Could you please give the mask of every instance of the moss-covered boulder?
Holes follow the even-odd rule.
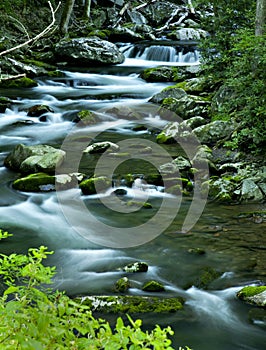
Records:
[[[200,270],[199,273],[198,277],[193,281],[192,285],[193,285],[198,288],[202,289],[206,289],[209,288],[212,283],[213,282],[222,275],[222,273],[211,267],[205,267]]]
[[[128,278],[127,277],[123,277],[119,279],[115,284],[115,289],[117,292],[124,293],[130,288],[130,282]]]
[[[55,190],[55,176],[53,176],[43,173],[35,173],[37,174],[32,174],[27,176],[27,177],[20,178],[14,181],[13,184],[13,188],[20,191],[29,192],[44,192],[51,191]]]
[[[146,69],[141,72],[140,77],[144,80],[148,82],[168,82],[175,81],[181,78],[182,74],[179,68],[176,67],[162,66],[161,67],[149,68]]]
[[[238,291],[237,294],[236,294],[238,298],[244,301],[249,304],[256,305],[256,306],[266,308],[266,286],[247,286]]]
[[[0,113],[5,113],[6,109],[10,107],[12,102],[12,100],[6,97],[0,96]]]
[[[85,180],[81,182],[79,186],[83,194],[88,195],[96,194],[97,193],[106,191],[107,189],[111,187],[112,183],[111,179],[108,178],[104,176],[99,176],[101,177],[93,177]]]
[[[93,125],[99,122],[99,119],[95,113],[89,110],[83,110],[79,112],[78,112],[77,116],[74,120],[74,122],[78,123],[78,126],[84,126]]]
[[[27,77],[21,77],[23,78],[11,79],[4,79],[0,80],[0,88],[32,88],[38,86],[38,83],[35,81]]]
[[[130,272],[134,273],[143,272],[147,272],[148,270],[148,264],[144,262],[133,262],[135,263],[131,263],[125,266],[123,269],[126,272]]]
[[[124,314],[127,313],[131,314],[136,313],[163,313],[176,312],[183,309],[183,305],[185,301],[182,297],[163,298],[161,297],[150,297],[121,295],[119,296],[90,296],[75,298],[76,302],[90,307],[92,311],[96,311],[106,313]]]
[[[65,190],[74,187],[81,180],[84,175],[79,173],[67,174],[51,175],[44,173],[36,173],[20,178],[16,179],[13,183],[13,188],[19,191],[28,192],[45,192],[57,190]]]
[[[160,292],[165,291],[165,288],[163,284],[157,281],[153,280],[147,282],[142,286],[142,290],[148,292]]]
[[[149,101],[150,102],[157,104],[162,104],[165,99],[173,99],[178,100],[187,95],[185,91],[184,90],[174,86],[175,87],[168,87],[164,89],[160,92],[152,96]]]
[[[220,120],[217,120],[202,126],[200,126],[194,129],[193,132],[200,141],[201,142],[208,145],[213,145],[218,141],[227,138],[231,135],[234,130],[236,126],[231,122],[224,121]]]
[[[19,171],[23,173],[34,173],[41,172],[50,173],[55,171],[56,167],[60,166],[63,162],[65,158],[65,151],[57,149],[48,145],[41,145],[27,146],[23,144],[18,144],[14,149],[4,160],[4,165],[12,170]]]

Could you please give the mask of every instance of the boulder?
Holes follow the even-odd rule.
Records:
[[[123,271],[128,272],[134,272],[132,273],[141,272],[147,272],[148,270],[148,264],[144,262],[135,262],[130,264],[129,264],[124,267],[123,270]]]
[[[217,120],[212,122],[194,129],[193,132],[199,140],[201,142],[208,145],[212,145],[216,143],[218,141],[223,139],[227,137],[233,132],[235,128],[233,124],[230,122],[219,120]]]
[[[0,96],[0,113],[5,113],[6,109],[9,108],[10,108],[12,101],[12,100],[6,97],[4,97]]]
[[[79,186],[83,194],[88,195],[96,194],[97,193],[106,191],[112,185],[112,181],[108,178],[104,176],[99,176],[101,177],[95,177],[82,181]]]
[[[46,105],[35,105],[31,107],[28,110],[27,116],[32,117],[39,117],[46,113],[54,113],[54,110],[50,107]]]
[[[57,149],[47,145],[42,145],[26,146],[22,144],[18,144],[14,149],[4,160],[4,165],[12,170],[19,171],[23,173],[32,173],[43,172],[47,173],[54,172],[56,168],[62,164],[65,158],[65,151]]]
[[[118,145],[109,141],[104,141],[102,142],[98,142],[88,146],[83,152],[84,153],[92,153],[90,154],[97,153],[103,153],[107,150],[112,151],[117,151],[121,148]]]
[[[105,110],[105,113],[109,114],[119,119],[134,120],[140,120],[142,119],[142,115],[133,109],[125,105],[119,105],[121,106],[116,106]]]
[[[172,98],[176,100],[178,100],[187,95],[185,91],[184,90],[177,87],[167,87],[160,92],[152,96],[152,98],[148,101],[157,104],[162,104],[165,99]]]
[[[115,289],[117,292],[124,293],[130,288],[130,283],[128,278],[127,277],[123,277],[119,279],[115,284]]]
[[[154,280],[152,280],[147,282],[142,286],[142,290],[148,292],[160,292],[165,291],[164,285],[159,282]]]
[[[193,28],[181,28],[174,31],[173,31],[167,35],[168,37],[169,38],[173,40],[186,41],[198,41],[202,39],[202,38],[206,38],[209,34],[205,30]]]
[[[101,39],[97,37],[92,37],[88,38],[76,38],[68,40],[63,40],[58,43],[55,48],[55,54],[57,59],[68,63],[74,65],[80,65],[84,66],[94,64],[104,65],[109,64],[118,64],[123,62],[125,58],[116,45],[110,42]]]
[[[238,291],[236,295],[239,299],[249,304],[256,305],[257,307],[261,307],[265,308],[266,306],[266,286],[247,286]]]

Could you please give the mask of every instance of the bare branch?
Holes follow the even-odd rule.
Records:
[[[7,50],[0,52],[0,57],[5,55],[29,44],[39,39],[45,35],[50,31],[51,31],[54,25],[55,21],[55,15],[59,8],[61,4],[61,2],[60,1],[58,5],[54,10],[53,8],[50,1],[48,1],[49,6],[51,11],[52,17],[52,22],[40,33],[39,34],[23,43],[16,46]]]

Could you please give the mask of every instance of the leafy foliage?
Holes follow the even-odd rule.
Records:
[[[265,68],[266,56],[265,36],[257,37],[254,35],[255,9],[256,2],[249,0],[242,0],[235,2],[229,2],[225,0],[219,1],[215,0],[211,2],[202,0],[201,4],[212,6],[215,16],[206,18],[205,23],[206,29],[210,31],[210,37],[203,41],[202,48],[205,70],[214,87],[222,86],[233,93],[221,102],[221,107],[218,113],[213,117],[216,119],[232,120],[237,122],[239,126],[232,136],[231,140],[225,144],[233,149],[238,148],[250,151],[263,152],[266,145],[266,103],[266,92],[265,88],[266,74]]]
[[[55,273],[55,268],[45,266],[41,263],[51,253],[42,245],[39,249],[31,248],[27,255],[14,254],[8,255],[0,254],[0,275],[6,289],[0,299],[0,349],[5,350],[21,349],[26,350],[59,350],[63,349],[76,350],[85,350],[103,349],[107,350],[124,349],[136,350],[140,349],[171,350],[171,341],[168,336],[174,334],[170,327],[163,329],[158,325],[150,332],[141,330],[142,320],[133,321],[128,315],[129,325],[125,325],[123,319],[119,317],[113,330],[109,323],[104,320],[94,318],[88,306],[77,304],[62,292],[44,289],[43,284],[49,285]],[[0,240],[11,236],[6,232],[0,231]]]

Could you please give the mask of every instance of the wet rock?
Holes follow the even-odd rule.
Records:
[[[19,171],[23,173],[34,173],[41,172],[50,173],[55,171],[56,167],[59,167],[63,162],[65,158],[65,151],[57,149],[47,145],[26,146],[22,144],[18,144],[14,149],[4,160],[4,165],[12,170]]]
[[[76,38],[68,40],[63,40],[57,44],[55,48],[55,52],[57,59],[74,65],[82,65],[82,66],[90,64],[118,64],[124,62],[124,55],[121,53],[116,45],[108,41],[102,40],[97,37],[92,37],[88,38]]]
[[[5,113],[6,109],[9,108],[10,108],[12,101],[12,100],[6,97],[4,97],[0,96],[0,113]]]
[[[249,312],[248,314],[249,320],[252,324],[263,327],[264,329],[266,326],[266,309],[256,308],[252,308]]]
[[[176,67],[162,66],[163,67],[149,68],[148,68],[141,72],[140,77],[146,81],[151,82],[169,82],[177,80],[181,76],[180,69]]]
[[[148,264],[144,262],[135,262],[130,264],[129,264],[124,267],[123,270],[126,272],[138,273],[139,272],[147,272],[148,270]]]
[[[244,181],[243,179],[241,190],[241,200],[245,201],[250,200],[252,200],[256,202],[263,200],[265,197],[256,183],[251,179],[245,179]]]
[[[118,151],[120,147],[116,144],[109,141],[103,141],[105,142],[100,142],[94,143],[86,148],[83,152],[84,153],[92,153],[90,154],[97,153],[103,153],[107,150],[112,151]]]
[[[193,132],[201,142],[208,145],[212,145],[216,143],[218,141],[229,136],[234,130],[235,129],[234,125],[230,122],[223,121],[221,120],[217,120],[205,125],[199,127],[194,129]]]
[[[152,205],[148,202],[135,201],[131,200],[126,203],[127,206],[132,207],[136,207],[146,209],[152,209]]]
[[[205,30],[193,28],[181,28],[174,31],[173,31],[167,35],[168,37],[169,38],[173,40],[188,41],[198,41],[202,39],[202,38],[206,38],[209,34]]]
[[[117,196],[125,196],[127,194],[127,190],[120,188],[117,189],[111,193],[114,194]]]
[[[205,255],[206,253],[204,249],[200,248],[190,248],[189,250],[188,248],[188,253],[195,255]]]
[[[182,297],[175,297],[171,298],[135,296],[122,295],[120,296],[89,296],[78,298],[74,298],[76,302],[90,307],[92,311],[104,312],[109,313],[122,314],[129,313],[127,314],[140,313],[163,313],[176,312],[183,309],[183,305],[185,301]]]
[[[162,91],[152,96],[152,98],[148,101],[154,103],[159,104],[163,103],[164,100],[172,98],[173,99],[178,100],[187,95],[185,91],[182,89],[175,87],[169,87],[162,90]]]
[[[79,126],[84,126],[93,125],[100,121],[99,120],[99,119],[95,113],[89,110],[83,110],[79,112],[78,111],[77,117],[72,121],[79,124],[77,125]]]
[[[0,88],[22,88],[32,88],[38,86],[38,83],[35,81],[27,77],[23,77],[21,78],[11,79],[5,80],[7,79],[2,79],[0,82]]]
[[[46,113],[54,113],[54,110],[50,107],[46,105],[35,105],[31,107],[28,110],[27,116],[32,117],[39,117]]]
[[[164,285],[159,282],[154,280],[152,280],[147,282],[142,286],[142,290],[148,292],[160,292],[165,291]]]
[[[206,289],[210,287],[211,283],[213,282],[223,274],[219,272],[218,271],[211,267],[206,267],[202,269],[201,270],[198,277],[192,284],[193,285],[198,288],[202,289]]]
[[[170,122],[165,126],[161,132],[157,135],[156,140],[158,143],[167,144],[177,143],[180,132],[180,126],[179,122]]]
[[[159,167],[160,172],[165,175],[170,175],[177,174],[181,171],[188,170],[191,166],[191,165],[190,161],[186,158],[182,156],[179,156],[176,158],[171,162],[164,164]]]
[[[54,191],[55,189],[55,176],[51,176],[47,174],[43,173],[38,173],[36,174],[32,174],[22,178],[18,179],[13,182],[13,188],[20,191],[29,192],[43,192]]]
[[[128,278],[127,277],[123,277],[119,279],[115,284],[115,290],[118,292],[125,293],[130,287],[130,283]]]
[[[83,194],[88,195],[90,195],[106,191],[107,189],[111,187],[112,183],[112,181],[108,178],[104,176],[99,176],[101,177],[95,177],[82,181],[79,186]]]
[[[259,307],[266,307],[266,286],[247,286],[243,288],[238,292],[237,293],[237,297],[245,302],[249,304],[255,305]]]
[[[131,108],[127,106],[123,105],[125,106],[117,106],[106,110],[105,113],[109,114],[115,117],[120,119],[133,120],[138,120],[142,119],[142,115]]]

